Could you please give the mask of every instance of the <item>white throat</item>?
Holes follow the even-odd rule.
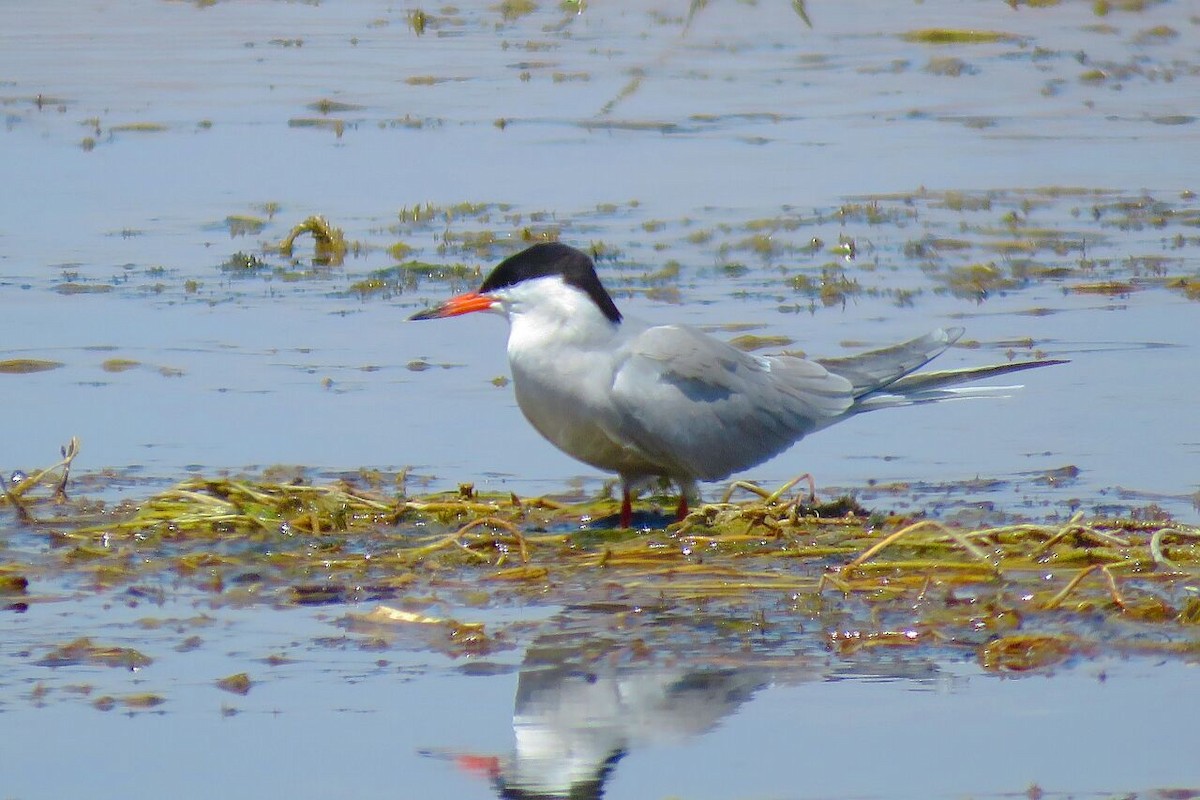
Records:
[[[546,277],[523,282],[495,294],[501,302],[501,308],[511,324],[508,346],[510,360],[538,349],[557,354],[575,348],[589,349],[610,344],[620,331],[620,325],[609,320],[586,293],[565,283],[560,277]]]

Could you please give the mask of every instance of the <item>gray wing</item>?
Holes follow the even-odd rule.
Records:
[[[818,359],[819,363],[830,371],[847,379],[853,384],[855,397],[861,397],[889,386],[918,369],[943,352],[963,334],[963,328],[937,329],[922,337],[884,348],[847,357]]]
[[[622,348],[612,387],[619,436],[635,443],[652,461],[663,465],[665,474],[703,480],[719,480],[780,453],[829,418],[838,417],[850,408],[854,399],[852,383],[814,362],[786,356],[764,358],[748,354],[686,326],[657,326],[642,331]]]

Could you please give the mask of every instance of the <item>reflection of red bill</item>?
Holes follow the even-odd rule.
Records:
[[[491,310],[496,301],[489,295],[476,292],[469,292],[451,298],[439,305],[413,315],[410,319],[419,320],[449,317],[475,312]]]
[[[462,754],[454,757],[455,764],[465,772],[490,780],[495,780],[500,775],[500,762],[498,757],[480,755]]]

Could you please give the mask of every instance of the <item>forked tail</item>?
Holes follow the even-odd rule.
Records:
[[[1064,360],[1048,359],[938,371],[915,372],[919,368],[944,351],[963,334],[963,328],[937,329],[920,338],[886,348],[849,357],[819,360],[821,364],[832,372],[850,380],[854,387],[856,402],[841,418],[879,408],[928,403],[946,400],[1006,396],[1021,386],[986,386],[964,387],[960,384],[1044,366],[1069,363]]]

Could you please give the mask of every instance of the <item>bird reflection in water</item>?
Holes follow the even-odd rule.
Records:
[[[442,750],[425,754],[454,761],[460,768],[489,782],[498,798],[529,800],[601,800],[621,761],[631,752],[682,744],[706,734],[774,688],[844,680],[901,681],[938,686],[951,679],[928,654],[880,655],[871,649],[830,660],[824,633],[835,621],[812,625],[810,632],[757,638],[715,624],[717,607],[681,614],[667,608],[652,612],[648,605],[601,602],[568,606],[552,617],[526,650],[518,678],[513,714],[513,745],[507,755],[465,753]]]
[[[699,664],[691,668],[669,667],[639,659],[630,647],[619,648],[583,665],[583,659],[564,660],[562,647],[534,648],[529,651],[518,680],[513,717],[514,749],[505,757],[458,754],[450,756],[462,768],[490,780],[499,798],[599,800],[618,762],[633,749],[680,742],[709,732],[771,681],[767,670]]]

